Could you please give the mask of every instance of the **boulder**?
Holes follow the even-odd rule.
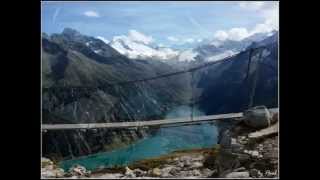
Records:
[[[125,170],[126,168],[125,175],[125,176],[129,178],[133,178],[137,176],[135,175],[134,170],[133,172],[130,168],[126,167]]]
[[[161,174],[161,170],[158,168],[154,168],[153,170],[152,168],[151,175],[154,176],[159,177]]]
[[[65,174],[63,170],[64,169],[58,168],[54,169],[50,169],[50,170],[45,168],[41,168],[41,176],[44,178],[57,178],[64,177],[64,173]]]
[[[137,177],[141,177],[147,174],[148,173],[140,169],[134,169],[133,172]]]
[[[192,176],[196,176],[197,177],[201,176],[201,174],[199,170],[197,169],[195,169],[190,172],[192,172]]]
[[[231,138],[231,147],[233,152],[241,152],[244,146],[244,145],[238,143],[236,139],[235,138]]]
[[[246,154],[237,154],[238,158],[238,159],[241,164],[244,163],[248,162],[250,159],[250,155]]]
[[[190,168],[193,168],[191,169],[195,168],[199,168],[203,166],[203,163],[199,162],[195,162],[191,164]]]
[[[250,176],[255,178],[259,178],[263,177],[263,175],[259,170],[255,169],[251,169],[250,172]]]
[[[73,166],[69,169],[68,173],[69,171],[69,176],[74,176],[81,177],[85,176],[86,177],[90,176],[91,172],[91,171],[86,170],[86,168],[80,165],[77,164]]]
[[[171,175],[176,176],[181,170],[181,168],[179,167],[173,167],[170,171],[170,173]]]
[[[171,172],[174,167],[172,166],[168,166],[166,167],[162,169],[161,168],[161,173],[160,177],[167,178],[172,177]]]
[[[253,128],[258,129],[265,128],[271,125],[272,122],[271,121],[272,117],[271,114],[268,109],[264,106],[258,106],[248,110],[243,113],[244,117],[244,120],[245,124]]]
[[[257,151],[251,151],[252,158],[253,157],[258,157],[259,156],[259,152]]]
[[[237,168],[233,170],[235,172],[239,172],[247,170],[243,167],[239,167],[241,168]]]
[[[42,157],[41,160],[41,177],[44,178],[59,178],[64,177],[65,174],[63,169],[55,167],[53,162],[50,159]]]
[[[201,171],[202,175],[202,177],[206,177],[204,178],[212,176],[212,174],[216,171],[212,170],[211,170],[207,168],[206,168]]]
[[[53,165],[53,163],[50,159],[43,157],[41,159],[41,166],[44,167],[49,165]]]
[[[55,173],[52,171],[47,170],[44,168],[42,168],[41,171],[41,177],[44,178],[54,178],[55,177]]]
[[[177,165],[177,167],[182,168],[185,166],[183,162],[178,162]]]

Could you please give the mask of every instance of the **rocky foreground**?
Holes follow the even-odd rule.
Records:
[[[66,172],[53,165],[51,161],[45,158],[42,159],[42,177],[58,177],[81,178],[89,177],[92,178],[273,178],[278,177],[278,113],[270,115],[267,127],[261,128],[261,123],[260,125],[243,120],[236,124],[230,129],[222,131],[219,138],[219,144],[213,148],[179,151],[160,157],[141,161],[134,163],[128,167],[109,168],[97,170],[93,172],[88,171],[82,166],[76,165]]]

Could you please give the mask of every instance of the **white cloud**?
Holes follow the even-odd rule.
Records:
[[[179,39],[175,37],[171,36],[170,36],[166,38],[170,41],[176,42],[180,40]]]
[[[214,35],[214,38],[220,41],[230,40],[239,41],[249,36],[250,34],[247,30],[246,28],[232,28],[232,29],[225,31],[221,30],[217,31]]]
[[[190,38],[189,38],[184,41],[187,43],[193,43],[194,41],[194,39]]]
[[[257,1],[259,2],[239,2],[239,6],[242,8],[250,10],[260,10],[265,4],[265,2]]]
[[[214,35],[214,38],[220,41],[224,41],[228,39],[228,35],[227,32],[226,32],[222,30],[218,30]]]
[[[229,39],[237,41],[239,41],[249,36],[250,36],[250,34],[247,30],[246,28],[234,28],[230,29],[228,33],[229,37]]]
[[[83,13],[85,14],[84,15],[88,17],[100,17],[99,13],[94,11],[87,11]]]
[[[254,34],[259,33],[266,33],[270,32],[274,30],[278,30],[279,18],[279,3],[277,2],[240,2],[239,5],[242,8],[246,10],[252,11],[256,11],[258,17],[259,16],[260,16],[264,18],[264,22],[257,24],[250,30],[246,29],[248,28],[242,27],[232,28],[228,30],[219,30],[215,32],[214,36],[215,40],[222,41],[228,40],[232,40],[239,41]]]
[[[144,44],[149,44],[153,42],[153,40],[152,36],[148,36],[141,33],[135,30],[129,30],[129,32],[128,36],[131,40],[136,42],[140,42]]]
[[[182,51],[179,56],[178,59],[180,61],[192,61],[196,59],[194,59],[198,54],[199,53],[192,51],[194,50],[184,50],[186,51]]]
[[[96,38],[101,40],[105,43],[108,44],[110,41],[101,36],[97,36]]]

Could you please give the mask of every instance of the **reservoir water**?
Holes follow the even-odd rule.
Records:
[[[117,165],[127,165],[135,161],[167,154],[173,151],[185,149],[200,148],[212,147],[213,145],[217,143],[217,130],[215,126],[211,124],[202,124],[200,125],[194,125],[177,127],[173,127],[161,128],[155,135],[147,137],[137,142],[126,147],[115,150],[109,152],[99,153],[83,157],[71,160],[62,161],[60,165],[64,170],[68,170],[73,164],[79,164],[85,167],[90,170],[92,170],[102,166],[105,167],[111,167]]]
[[[107,152],[99,153],[75,159],[62,161],[60,165],[64,170],[68,170],[71,166],[75,164],[79,164],[85,167],[90,170],[92,170],[102,166],[105,167],[111,167],[117,165],[121,166],[130,164],[135,161],[167,154],[174,151],[179,150],[198,148],[206,148],[211,147],[217,143],[218,130],[215,125],[207,123],[201,123],[203,124],[174,127],[160,128],[156,133],[138,141],[126,147]],[[190,111],[189,107],[179,107],[168,114],[166,118],[183,117],[186,113]],[[195,111],[195,116],[204,115],[199,111]]]

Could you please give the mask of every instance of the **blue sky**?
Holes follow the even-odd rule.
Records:
[[[268,31],[278,28],[278,2],[236,2],[231,2],[42,2],[42,31],[49,34],[54,33],[59,33],[66,27],[74,28],[84,34],[94,36],[100,36],[111,41],[114,36],[127,35],[129,30],[134,30],[142,34],[152,38],[154,42],[167,45],[189,43],[195,42],[204,39],[209,39],[216,38],[221,40],[228,39],[240,39],[253,33]]]

